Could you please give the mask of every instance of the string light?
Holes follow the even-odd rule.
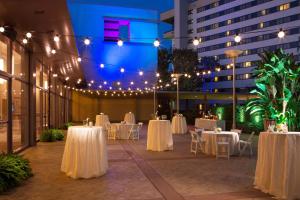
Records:
[[[52,54],[56,54],[56,50],[54,49],[52,49],[51,52]]]
[[[193,41],[193,45],[196,46],[198,46],[200,43],[199,39],[196,37],[195,37]]]
[[[100,64],[100,68],[104,68],[104,64]]]
[[[0,28],[0,32],[2,33],[5,32],[5,29],[2,25]]]
[[[69,79],[69,77],[66,77],[65,80],[68,81]]]
[[[58,77],[58,74],[53,74],[54,79],[55,78]]]
[[[143,74],[143,71],[139,71],[139,75],[142,76],[143,76],[144,72]]]
[[[86,46],[90,45],[90,41],[91,43],[90,39],[86,38],[84,39],[84,43]]]
[[[32,34],[29,32],[27,32],[26,35],[26,37],[30,39],[31,37],[32,39]]]
[[[132,85],[134,85],[134,82],[132,81],[129,83]]]
[[[279,29],[281,30],[278,32],[278,38],[282,39],[283,38],[285,37],[285,31],[284,33],[283,29]]]
[[[155,47],[159,47],[160,45],[160,41],[157,39],[156,39],[153,44],[154,44]]]
[[[117,44],[119,47],[123,46],[123,40],[119,39],[117,42]]]
[[[238,34],[236,34],[234,38],[234,41],[237,43],[241,42],[241,38],[242,39],[240,35]]]
[[[77,59],[78,62],[81,62],[82,60],[79,56]]]
[[[156,73],[156,77],[159,77],[161,75],[158,73]]]
[[[121,73],[124,73],[125,71],[124,67],[123,69],[122,67],[120,70]]]

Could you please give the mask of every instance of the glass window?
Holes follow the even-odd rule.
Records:
[[[27,146],[28,144],[28,123],[29,125],[28,118],[28,85],[20,81],[14,79],[12,83],[12,91],[13,101],[12,108],[13,140],[13,150],[17,150],[18,148]]]
[[[290,8],[290,4],[288,3],[286,4],[280,5],[279,11],[280,10],[281,11],[286,10]]]
[[[20,46],[15,44],[14,46],[12,60],[12,75],[14,75],[18,77],[26,80],[27,79],[27,75],[26,71],[28,68],[28,63],[26,63],[26,57],[24,49]]]
[[[41,133],[43,128],[42,127],[42,111],[41,113],[42,109],[41,94],[42,89],[38,88],[36,88],[36,118],[35,116],[36,120],[36,132],[38,140]]]
[[[7,99],[8,95],[7,90],[7,80],[0,77],[0,152],[7,152],[7,130],[8,122],[7,124],[8,116],[8,103]]]
[[[8,49],[7,44],[5,40],[1,40],[1,37],[0,39],[0,70],[3,71],[7,72],[8,68],[7,70],[7,57],[8,53],[7,55]]]

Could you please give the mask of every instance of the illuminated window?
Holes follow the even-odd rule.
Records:
[[[219,81],[219,78],[218,77],[214,77],[214,81],[217,82]]]
[[[250,74],[245,74],[245,79],[249,79],[250,78]]]
[[[261,13],[262,15],[266,15],[266,10],[262,10]]]
[[[227,80],[229,81],[232,80],[232,76],[227,76]]]
[[[249,53],[248,49],[247,51],[246,49],[244,52],[244,55],[248,55]]]
[[[214,92],[217,93],[218,91],[218,89],[214,89]]]
[[[219,72],[220,72],[221,69],[220,68],[216,68],[216,71]]]
[[[280,5],[280,9],[279,10],[281,11],[286,10],[290,8],[290,4],[288,3],[286,4]]]
[[[245,62],[244,65],[246,67],[250,67],[251,66],[251,62],[247,61],[249,62]]]
[[[226,47],[230,47],[232,44],[231,40],[230,42],[229,40],[226,44]]]
[[[259,25],[260,28],[263,28],[264,27],[264,23],[262,21]]]
[[[230,35],[230,31],[226,31],[226,36],[229,36]]]
[[[129,20],[125,20],[111,19],[107,18],[105,19],[104,20],[104,41],[112,41],[116,42],[120,38],[127,41],[129,40],[130,30],[130,22]]]
[[[232,20],[230,19],[229,20],[228,18],[227,23],[229,26],[232,22]]]
[[[231,64],[229,64],[225,67],[228,69],[232,68],[231,67]]]

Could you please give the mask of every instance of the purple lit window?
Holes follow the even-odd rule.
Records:
[[[128,20],[122,20],[106,18],[104,20],[104,41],[117,41],[119,38],[125,41],[129,41],[130,37],[130,21]]]

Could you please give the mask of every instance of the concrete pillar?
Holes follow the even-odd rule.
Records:
[[[186,48],[188,39],[185,37],[187,37],[188,25],[187,21],[188,19],[188,0],[174,0],[174,12],[175,10],[174,17],[174,35],[175,39],[174,40],[174,48],[179,49]]]

